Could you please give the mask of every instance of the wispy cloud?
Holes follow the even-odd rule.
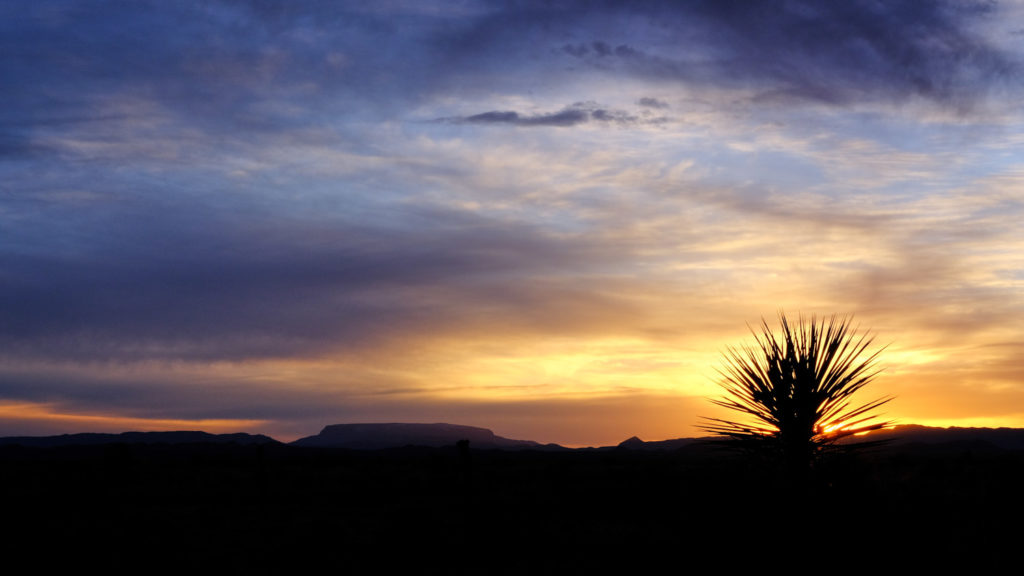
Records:
[[[625,110],[605,108],[594,102],[577,102],[557,112],[533,114],[524,114],[514,111],[493,111],[465,116],[442,119],[446,122],[470,124],[501,124],[525,127],[569,127],[585,124],[600,124],[620,126],[662,125],[670,120],[664,116],[653,117],[649,114],[635,114]],[[641,106],[660,108],[667,107],[666,105],[656,106],[641,103]]]

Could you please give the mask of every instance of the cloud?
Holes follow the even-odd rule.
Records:
[[[562,47],[563,51],[572,56],[579,58],[583,58],[592,55],[597,58],[607,58],[615,56],[625,58],[642,56],[642,53],[631,47],[626,45],[619,45],[614,47],[602,41],[595,41],[588,44],[567,44]]]
[[[350,4],[297,4],[281,10],[243,1],[190,4],[107,3],[86,7],[74,2],[43,2],[11,12],[0,24],[0,75],[4,78],[6,106],[0,113],[0,150],[5,157],[49,149],[29,147],[38,137],[79,133],[65,118],[96,122],[120,113],[109,102],[141,101],[181,131],[246,142],[261,137],[367,119],[395,119],[455,97],[463,110],[497,93],[536,98],[582,90],[595,73],[605,78],[637,81],[669,88],[724,90],[733,93],[728,99],[775,107],[790,101],[813,101],[839,107],[873,101],[901,104],[916,97],[962,113],[983,108],[987,101],[1016,106],[1020,61],[990,37],[1003,7],[990,3],[927,1],[896,5],[860,1],[823,4],[794,0],[777,0],[750,5],[731,2],[585,2],[493,4],[470,9],[453,2],[429,11],[398,4],[369,9]],[[491,107],[459,119],[474,123],[570,127],[596,121],[630,124],[634,115],[617,107],[535,113],[516,107]],[[639,106],[655,109],[652,98]]]
[[[515,111],[493,111],[461,117],[445,118],[444,122],[471,124],[501,124],[525,127],[571,127],[593,122],[599,124],[612,124],[621,126],[638,125],[651,125],[663,123],[668,119],[662,117],[654,118],[638,116],[623,110],[609,110],[593,102],[577,102],[555,113],[526,115]]]
[[[826,4],[789,0],[778,0],[752,5],[734,2],[642,3],[623,10],[610,3],[583,16],[576,34],[599,29],[599,23],[619,19],[650,32],[643,41],[621,34],[622,43],[597,36],[592,41],[563,44],[560,51],[570,57],[612,74],[629,74],[656,81],[753,90],[758,102],[813,101],[833,105],[852,105],[866,100],[900,102],[915,96],[966,113],[983,100],[1019,83],[1020,60],[1000,48],[998,44],[979,33],[976,23],[997,20],[1000,8],[993,3],[929,1],[897,6],[860,1]]]
[[[637,104],[643,107],[658,109],[665,109],[669,108],[669,104],[656,98],[648,97],[643,97],[638,100]]]
[[[573,126],[590,121],[591,115],[586,111],[575,109],[567,109],[556,113],[524,116],[514,111],[494,111],[473,115],[460,119],[455,120],[472,124],[510,124],[520,126],[543,126],[566,127]]]
[[[387,224],[357,223],[341,219],[292,220],[257,212],[240,220],[219,212],[155,204],[110,216],[103,234],[69,252],[28,250],[14,245],[0,251],[4,285],[0,295],[0,351],[7,357],[44,357],[78,359],[188,359],[198,361],[320,355],[332,349],[369,346],[402,334],[448,330],[467,322],[477,308],[524,318],[556,310],[528,287],[530,280],[570,269],[582,273],[601,260],[602,249],[571,238],[557,238],[533,226],[503,222],[455,212],[410,209]],[[65,221],[65,234],[96,234],[88,217],[83,222]],[[573,309],[570,305],[552,316],[572,324]],[[403,227],[402,219],[419,219],[416,227]]]

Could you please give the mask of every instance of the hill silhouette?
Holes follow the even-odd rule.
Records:
[[[154,564],[184,570],[329,570],[347,574],[405,572],[430,574],[485,573],[622,573],[651,571],[684,556],[698,566],[737,554],[764,554],[792,544],[792,530],[754,530],[756,537],[739,550],[728,535],[768,498],[782,526],[807,527],[824,510],[843,510],[842,521],[828,526],[828,539],[851,542],[864,537],[902,543],[885,551],[917,560],[924,550],[941,549],[943,556],[998,561],[1015,557],[1019,535],[1011,523],[1024,512],[1024,454],[1017,443],[1024,430],[940,429],[908,425],[889,432],[898,438],[885,448],[825,462],[803,501],[779,500],[777,494],[789,494],[776,470],[733,454],[724,454],[693,438],[645,442],[636,437],[604,448],[544,450],[539,443],[501,438],[485,428],[427,424],[330,425],[313,438],[339,440],[361,432],[388,447],[371,449],[279,443],[265,436],[191,432],[64,435],[41,438],[0,438],[0,490],[10,496],[4,517],[15,532],[4,541],[7,548],[45,559],[56,553],[77,565],[96,564],[127,571]],[[471,440],[468,452],[457,447],[457,440]]]
[[[917,425],[899,425],[891,428],[875,431],[855,439],[880,440],[887,441],[892,448],[906,449],[911,448],[937,448],[946,447],[952,449],[972,446],[976,448],[988,447],[993,450],[1024,451],[1024,429],[1012,428],[981,428],[959,427],[940,428]]]
[[[175,444],[227,444],[250,445],[279,444],[300,447],[317,447],[370,450],[410,447],[435,448],[453,446],[460,440],[469,440],[472,449],[565,451],[570,450],[605,450],[672,451],[700,446],[710,437],[684,437],[646,442],[635,435],[614,446],[580,449],[567,448],[554,443],[542,443],[530,440],[504,438],[487,428],[443,423],[356,423],[328,425],[320,433],[285,444],[266,435],[245,433],[215,434],[199,431],[96,433],[79,433],[48,436],[22,436],[0,437],[0,446],[50,447],[71,446],[97,446],[113,444]],[[998,451],[1024,451],[1024,428],[943,428],[918,425],[900,425],[852,438],[847,441],[887,440],[885,449],[905,451],[910,450],[934,451],[968,449]]]
[[[119,433],[79,433],[37,437],[31,436],[0,437],[0,445],[17,445],[33,447],[90,446],[114,444],[226,444],[231,443],[243,445],[279,443],[274,438],[260,434],[237,433],[225,434],[213,434],[201,431],[162,431],[146,432],[131,431]]]

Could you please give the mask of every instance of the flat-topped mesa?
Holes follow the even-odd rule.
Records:
[[[471,448],[534,448],[542,445],[531,441],[507,439],[496,435],[489,429],[470,426],[443,423],[431,424],[409,423],[364,423],[360,424],[339,424],[326,426],[319,434],[296,440],[292,445],[301,446],[334,447],[356,449],[376,449],[409,446],[441,447],[454,445],[461,440],[469,440]]]

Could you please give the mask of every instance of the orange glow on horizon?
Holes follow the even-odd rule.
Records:
[[[266,424],[265,420],[200,419],[196,420],[130,417],[126,416],[70,413],[54,410],[51,405],[34,403],[0,403],[0,417],[9,420],[35,421],[67,428],[67,433],[106,431],[117,433],[127,431],[168,431],[199,430],[212,433],[252,432],[252,429]]]

